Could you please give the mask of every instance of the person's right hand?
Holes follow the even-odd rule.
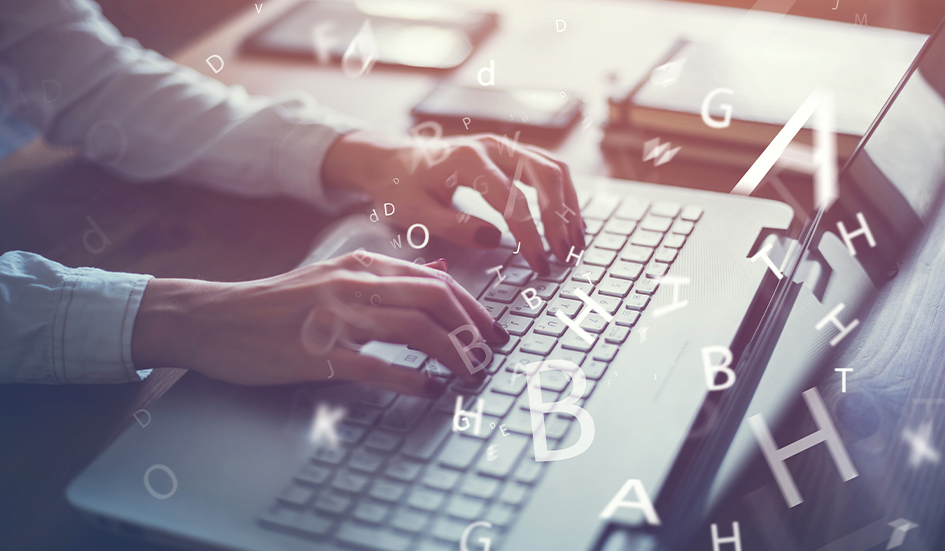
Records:
[[[416,370],[392,366],[380,359],[354,352],[355,345],[373,340],[407,344],[432,356],[465,380],[481,379],[485,372],[471,374],[448,334],[464,325],[476,327],[481,336],[496,344],[507,342],[510,336],[469,293],[447,274],[444,260],[422,266],[380,255],[358,253],[362,261],[351,254],[262,280],[234,283],[225,283],[178,279],[153,279],[147,286],[134,324],[132,352],[136,368],[183,367],[194,369],[213,379],[248,385],[278,384],[329,379],[332,368],[336,378],[355,381],[380,383],[399,391],[422,395],[439,395],[445,384]],[[457,333],[463,345],[469,345],[470,331]]]

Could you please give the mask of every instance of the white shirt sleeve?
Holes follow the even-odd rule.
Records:
[[[135,181],[152,181],[172,176],[231,193],[255,196],[279,194],[293,196],[329,210],[353,196],[340,193],[327,197],[320,178],[323,160],[334,141],[360,124],[323,106],[303,92],[276,99],[249,96],[241,86],[229,87],[140,47],[136,41],[124,38],[103,18],[97,5],[87,0],[5,0],[0,3],[0,90],[6,90],[6,99],[53,144],[78,147],[83,156]]]
[[[153,276],[110,272],[92,268],[69,268],[31,253],[15,251],[0,255],[0,383],[112,383],[142,380],[134,366],[131,347],[134,322],[146,285]]]

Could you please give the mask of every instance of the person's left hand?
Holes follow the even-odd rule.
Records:
[[[345,135],[332,146],[324,162],[322,176],[327,186],[366,193],[372,198],[379,216],[384,219],[383,205],[386,201],[395,205],[395,211],[389,220],[405,229],[415,223],[424,224],[431,233],[463,246],[487,249],[498,246],[501,235],[499,229],[475,216],[462,223],[452,207],[452,198],[458,184],[476,189],[494,209],[502,213],[515,239],[521,243],[521,253],[535,271],[546,276],[550,271],[547,255],[523,194],[512,182],[519,162],[524,162],[520,180],[536,189],[546,238],[553,253],[566,262],[573,245],[575,256],[584,249],[584,227],[576,194],[566,165],[539,148],[513,143],[512,156],[501,138],[490,134],[432,139],[395,138],[370,131],[360,131]]]

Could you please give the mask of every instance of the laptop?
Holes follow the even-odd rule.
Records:
[[[868,247],[861,236],[856,260],[878,286],[937,209],[944,171],[940,161],[945,145],[945,39],[939,25],[841,173],[839,198],[829,210],[820,209],[796,235],[798,247],[788,244],[794,211],[776,201],[596,177],[575,177],[588,230],[588,248],[577,265],[554,264],[549,278],[531,273],[509,238],[493,251],[462,250],[432,241],[422,251],[400,245],[365,216],[344,220],[315,247],[307,263],[365,248],[419,262],[445,256],[452,275],[486,306],[514,336],[509,344],[495,348],[482,385],[464,384],[419,351],[397,345],[370,343],[363,351],[450,383],[444,396],[429,400],[344,381],[260,388],[227,385],[189,372],[148,411],[147,422],[135,422],[67,488],[68,501],[93,523],[111,531],[150,541],[197,549],[550,550],[598,549],[618,525],[627,535],[621,545],[637,549],[657,548],[662,534],[702,520],[691,515],[678,522],[659,523],[660,503],[686,495],[688,445],[704,404],[721,395],[748,406],[761,373],[793,305],[799,270],[839,220],[865,212],[877,244]],[[731,388],[710,393],[701,351],[708,347],[728,347],[737,379]],[[312,438],[316,411],[343,406],[347,414],[335,424],[336,445]],[[723,455],[746,409],[733,408],[720,429],[703,436]],[[827,349],[835,333],[810,330],[796,357],[812,349]],[[501,215],[481,209],[475,193],[456,198],[472,212],[502,227]],[[622,499],[638,505],[603,513],[630,480],[633,491]],[[575,338],[571,326],[555,322],[558,311],[575,321],[591,339]],[[750,260],[764,248],[785,276],[778,279],[764,262]],[[701,499],[715,473],[702,476],[692,498]],[[542,431],[535,430],[534,411],[555,402],[566,405],[538,414]],[[521,293],[532,288],[543,302],[534,310]],[[565,361],[579,370],[543,369]],[[599,308],[589,313],[582,293]]]

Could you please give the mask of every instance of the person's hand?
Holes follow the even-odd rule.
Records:
[[[345,135],[331,147],[323,165],[322,176],[326,185],[365,193],[374,200],[376,210],[381,213],[385,202],[395,204],[395,211],[389,220],[404,228],[416,223],[424,224],[430,232],[463,246],[481,248],[495,248],[499,243],[501,235],[498,228],[474,216],[462,223],[452,207],[452,197],[458,185],[467,186],[477,190],[492,207],[502,213],[530,266],[541,275],[549,272],[548,259],[523,193],[512,184],[519,162],[523,161],[520,179],[537,190],[545,236],[552,251],[559,258],[566,261],[573,245],[575,256],[584,249],[584,227],[576,194],[566,165],[541,149],[509,141],[513,156],[502,138],[488,134],[430,140],[421,138],[394,138],[363,130]]]
[[[474,326],[479,334],[492,343],[504,344],[511,337],[467,291],[447,274],[444,260],[422,266],[380,255],[358,252],[265,279],[238,283],[224,283],[176,279],[153,279],[147,286],[134,324],[132,355],[137,369],[160,367],[187,367],[214,379],[247,385],[278,384],[334,378],[385,384],[395,390],[428,396],[439,394],[445,385],[438,379],[411,369],[393,366],[377,358],[355,352],[358,344],[373,340],[409,344],[435,358],[465,380],[481,380],[486,371],[471,374],[449,334],[464,326]],[[461,349],[470,343],[471,330],[457,333]],[[473,367],[481,360],[469,353]]]

